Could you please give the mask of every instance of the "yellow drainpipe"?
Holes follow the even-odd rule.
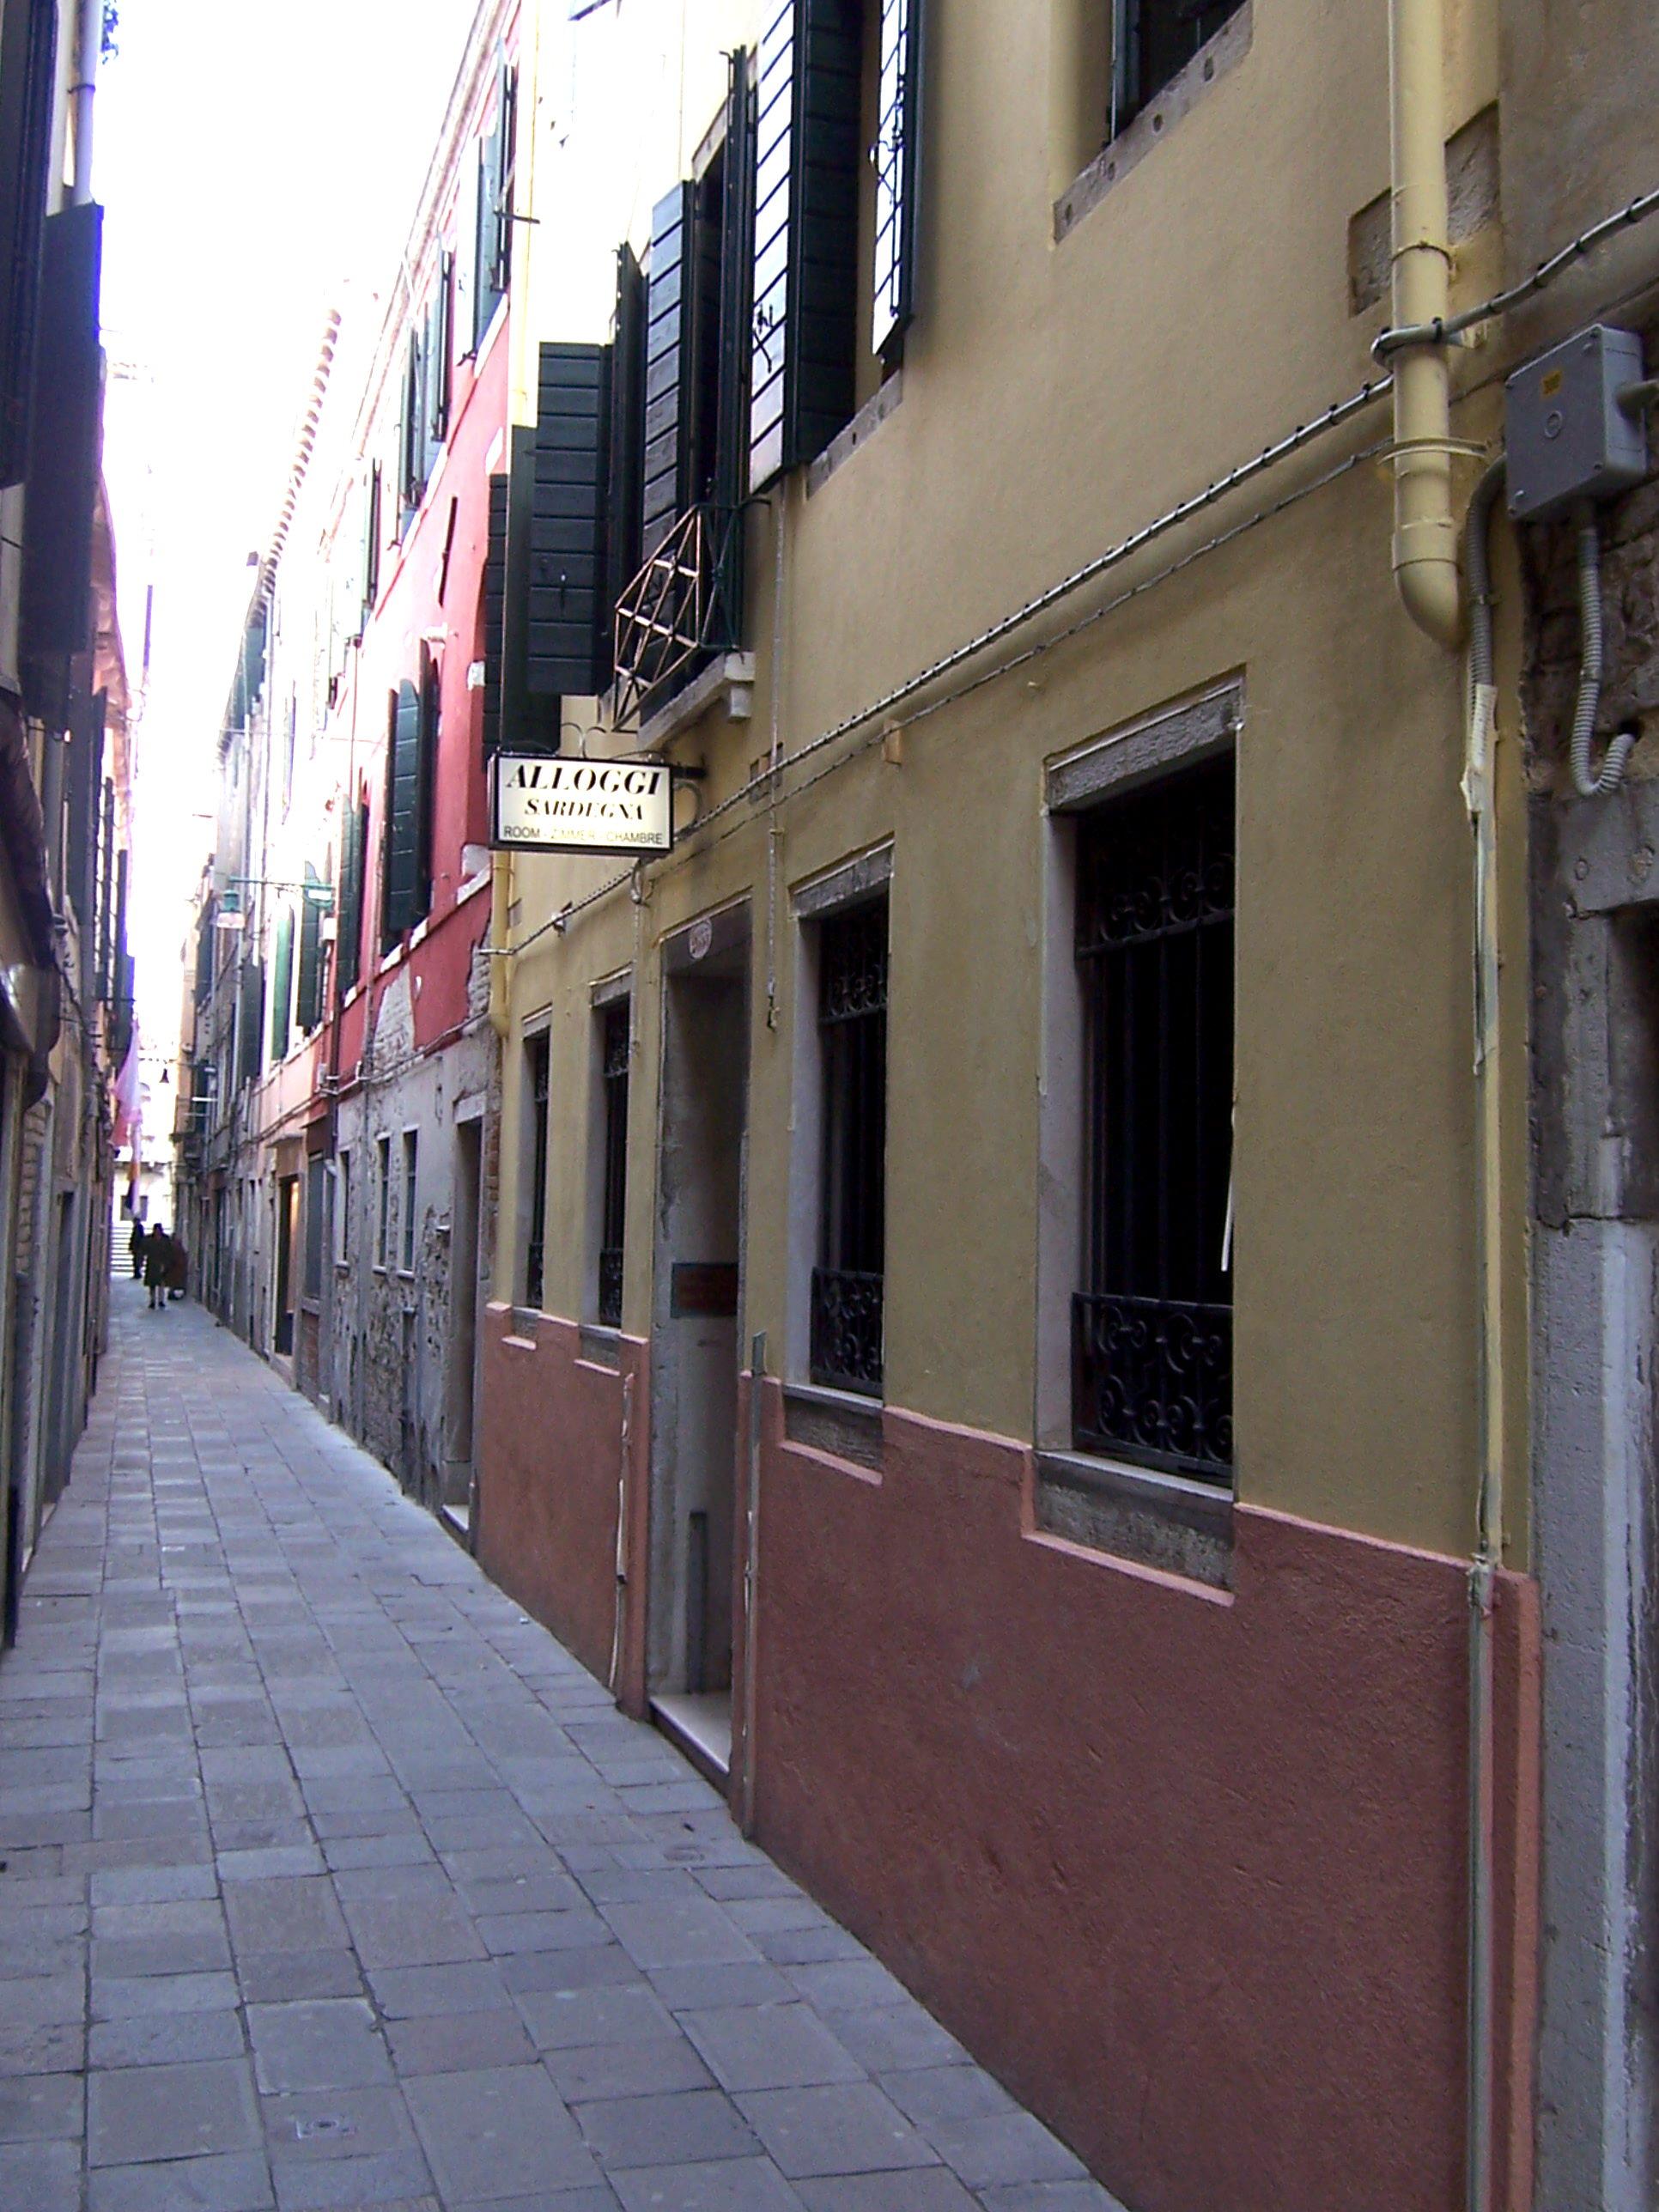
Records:
[[[1450,266],[1444,151],[1443,0],[1391,0],[1389,17],[1392,164],[1393,322],[1396,328],[1431,325],[1448,313]],[[1402,346],[1393,356],[1395,416],[1395,515],[1393,565],[1401,599],[1414,623],[1449,650],[1461,644],[1463,627],[1456,526],[1453,520],[1449,357],[1443,343]]]

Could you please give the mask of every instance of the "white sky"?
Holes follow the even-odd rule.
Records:
[[[330,307],[339,305],[347,270],[393,271],[473,13],[472,0],[121,0],[118,54],[103,65],[96,105],[94,188],[106,210],[103,295],[104,341],[111,366],[104,457],[115,526],[122,622],[131,681],[141,682],[146,587],[155,594],[149,688],[137,746],[136,843],[130,922],[144,1056],[173,1052],[183,988],[181,957],[192,891],[211,842],[216,739],[252,579],[246,557],[269,543]],[[145,1120],[171,1121],[165,1097]]]

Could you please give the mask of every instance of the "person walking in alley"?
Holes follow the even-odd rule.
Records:
[[[168,1255],[166,1280],[168,1302],[178,1302],[185,1299],[187,1285],[187,1253],[181,1237],[175,1231],[168,1240]]]
[[[134,1220],[129,1241],[129,1248],[134,1279],[140,1280],[143,1279],[146,1234],[143,1223],[140,1220]]]
[[[165,1308],[167,1301],[167,1286],[172,1258],[172,1244],[164,1226],[158,1223],[149,1233],[144,1243],[143,1279],[149,1291],[149,1304],[152,1309]]]

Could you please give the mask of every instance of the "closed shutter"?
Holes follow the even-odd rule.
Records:
[[[759,51],[750,441],[750,488],[758,489],[781,471],[818,454],[850,417],[854,404],[861,51],[860,17],[843,0],[785,0],[763,30]]]
[[[57,0],[12,0],[0,13],[0,486],[21,482],[27,465],[31,380],[49,172],[58,12]]]
[[[416,921],[421,838],[421,697],[415,686],[405,681],[392,698],[389,721],[386,817],[383,831],[382,940],[388,950]]]
[[[274,1062],[285,1058],[289,1045],[294,942],[294,917],[291,911],[284,910],[278,925],[273,964],[273,988],[271,1018],[271,1056]]]
[[[21,647],[26,665],[26,704],[43,720],[61,727],[64,718],[64,659],[90,649],[93,515],[97,486],[101,372],[99,325],[102,209],[89,204],[72,207],[46,220],[32,407],[21,586]]]
[[[417,921],[427,915],[430,909],[434,826],[441,720],[440,668],[434,657],[425,647],[422,647],[417,763],[416,873],[413,917]]]
[[[447,252],[441,254],[423,338],[425,373],[426,475],[429,477],[447,434],[451,391],[453,256]]]
[[[653,212],[647,303],[641,542],[642,561],[654,554],[691,501],[692,415],[695,395],[692,320],[694,290],[688,268],[693,229],[693,186],[683,181],[659,202]]]
[[[605,592],[605,536],[611,365],[610,349],[592,344],[543,343],[539,354],[538,406],[532,517],[526,684],[532,696],[595,696],[609,679],[609,613]]]
[[[107,1000],[111,989],[115,854],[115,787],[112,780],[106,778],[103,788],[98,935],[98,991],[100,1000]],[[204,931],[202,934],[210,950],[210,931]],[[198,997],[204,995],[198,987]]]
[[[923,0],[880,0],[881,15],[877,143],[872,328],[872,350],[890,356],[914,312],[922,80],[921,73]]]
[[[307,889],[300,910],[299,949],[296,999],[298,1027],[303,1036],[317,1027],[321,1017],[321,969],[320,907],[309,893],[309,886],[321,883],[309,862],[303,871]]]
[[[486,762],[500,749],[501,731],[503,656],[506,600],[509,479],[505,472],[492,475],[489,480],[488,537],[483,579],[483,740]]]
[[[619,247],[611,389],[607,597],[612,608],[636,574],[641,562],[641,533],[642,515],[646,284],[636,258],[626,244]]]

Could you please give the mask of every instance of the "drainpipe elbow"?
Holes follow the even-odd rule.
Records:
[[[1464,641],[1465,613],[1457,556],[1455,524],[1449,517],[1401,525],[1395,532],[1393,561],[1396,586],[1403,607],[1415,625],[1437,644],[1448,650],[1456,650]]]

